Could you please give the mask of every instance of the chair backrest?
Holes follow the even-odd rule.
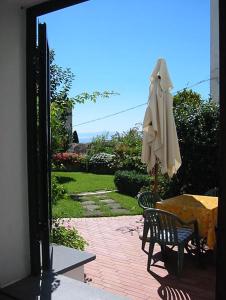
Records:
[[[155,208],[155,205],[157,201],[161,201],[161,199],[158,193],[155,193],[147,191],[148,192],[144,192],[138,195],[138,203],[140,207],[144,209],[151,208]]]
[[[207,191],[204,195],[209,196],[218,196],[218,188],[216,187],[213,188]]]
[[[160,244],[165,244],[165,245],[169,244],[171,245],[176,244],[178,243],[178,239],[177,228],[179,223],[178,222],[178,217],[175,215],[165,211],[158,209],[147,209],[145,212],[145,221],[148,226],[150,230],[150,236],[151,240]]]

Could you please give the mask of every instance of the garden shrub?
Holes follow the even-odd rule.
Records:
[[[146,187],[150,186],[150,176],[139,173],[135,171],[117,171],[114,178],[114,182],[119,192],[125,194],[132,196],[136,196],[138,194],[142,187],[146,186]]]
[[[116,134],[112,136],[112,141],[113,139],[115,145],[114,149],[115,159],[114,161],[116,166],[118,170],[134,170],[138,172],[138,173],[142,173],[147,174],[146,167],[141,161],[142,138],[142,133],[139,129],[138,127],[134,127],[127,131],[128,132],[123,132],[122,134],[116,133]]]
[[[61,169],[64,168],[68,170],[69,171],[85,171],[87,167],[87,159],[85,155],[81,155],[76,153],[64,152],[62,153],[58,153],[53,155],[52,158],[52,162],[57,169]]]
[[[91,157],[96,154],[103,153],[113,154],[114,145],[114,141],[111,141],[113,140],[109,138],[109,133],[105,133],[101,135],[98,135],[92,139],[92,142],[91,142],[87,153],[89,157]]]
[[[141,155],[131,154],[125,152],[121,153],[117,150],[118,151],[115,151],[114,165],[116,166],[117,170],[137,171],[138,173],[147,174],[147,169],[145,165],[141,162]]]
[[[55,204],[61,199],[65,197],[66,196],[66,192],[62,184],[59,183],[56,176],[52,174],[51,177],[51,195],[52,203]]]
[[[210,189],[218,186],[219,173],[218,175],[219,162],[218,158],[219,148],[218,138],[219,128],[219,106],[211,101],[203,101],[200,95],[190,90],[185,90],[178,93],[174,98],[174,113],[180,149],[182,160],[182,164],[177,173],[171,180],[164,178],[161,183],[161,188],[165,190],[163,197],[165,198],[184,193],[199,194],[203,194]]]
[[[72,248],[80,250],[84,250],[86,245],[88,245],[88,244],[84,239],[82,236],[80,236],[77,230],[69,225],[69,224],[65,226],[59,219],[55,219],[54,221],[53,219],[53,226],[51,234],[51,242],[59,245],[63,245]]]
[[[111,174],[112,174],[115,172],[114,159],[114,155],[106,153],[99,153],[94,155],[89,159],[88,164],[88,170],[94,173]]]
[[[141,161],[142,136],[142,132],[137,128],[139,127],[134,127],[126,132],[120,133],[116,133],[109,138],[108,134],[104,134],[96,137],[93,140],[88,151],[89,158],[90,157],[96,154],[102,153],[106,153],[114,155],[113,165],[114,165],[116,170],[135,170],[142,173],[146,174],[146,167]],[[112,164],[111,167],[112,170]]]

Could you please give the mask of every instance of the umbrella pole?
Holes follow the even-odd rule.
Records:
[[[158,192],[158,163],[156,163],[154,169],[155,167],[154,174],[155,172],[154,179],[154,185],[153,192],[156,193]]]

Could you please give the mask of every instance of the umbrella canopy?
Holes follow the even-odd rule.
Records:
[[[181,164],[181,159],[177,135],[173,112],[173,98],[170,91],[173,87],[168,71],[165,60],[161,58],[157,62],[150,79],[151,82],[149,92],[148,106],[147,107],[143,123],[143,133],[142,156],[141,158],[142,162],[146,164],[148,173],[152,173],[153,169],[159,160],[161,173],[166,174],[171,178],[177,171]]]

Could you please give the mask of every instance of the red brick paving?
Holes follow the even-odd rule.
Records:
[[[88,279],[91,279],[90,284],[97,287],[105,289],[119,295],[126,296],[134,300],[153,300],[157,299],[172,300],[214,300],[215,278],[214,266],[210,263],[206,265],[205,269],[200,269],[195,263],[194,259],[186,255],[184,265],[182,276],[178,279],[173,273],[168,271],[161,260],[160,250],[159,246],[155,245],[155,255],[156,261],[154,266],[151,266],[151,273],[147,272],[146,268],[147,260],[147,254],[141,250],[141,240],[139,239],[137,230],[141,225],[141,216],[125,216],[121,217],[109,217],[70,219],[70,224],[75,227],[84,238],[88,241],[89,245],[86,250],[96,254],[96,260],[85,265],[85,272]],[[175,268],[176,264],[176,251],[171,258]]]

